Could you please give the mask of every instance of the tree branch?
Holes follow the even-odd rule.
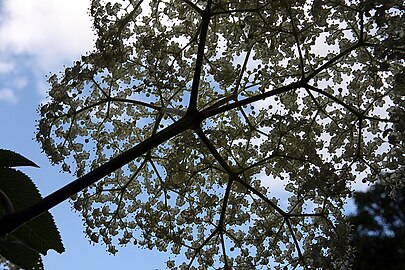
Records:
[[[186,130],[195,126],[197,119],[191,116],[185,116],[183,118],[149,138],[97,168],[44,198],[36,204],[11,214],[7,214],[1,217],[0,218],[0,237],[10,233],[22,225],[38,216],[64,201],[68,199],[75,194],[106,176],[112,173],[116,170],[161,144]]]
[[[202,23],[199,42],[198,47],[196,63],[192,85],[190,99],[188,108],[187,113],[193,113],[197,111],[197,102],[198,94],[200,79],[203,63],[204,54],[205,46],[208,30],[210,20],[211,16],[211,8],[212,0],[208,0],[207,5],[202,14]]]
[[[284,93],[289,91],[295,89],[305,86],[305,82],[303,81],[298,81],[285,86],[257,95],[241,100],[235,102],[230,104],[228,104],[218,108],[216,107],[217,105],[215,104],[201,111],[202,116],[204,119],[236,108],[253,103],[257,101],[265,99],[269,97]]]
[[[282,216],[287,219],[288,215],[288,214],[274,203],[270,200],[263,194],[258,191],[240,178],[231,168],[219,153],[215,147],[209,140],[200,128],[196,128],[195,131],[199,137],[203,142],[210,152],[214,157],[220,164],[232,180],[237,182],[244,186],[245,188],[263,200],[273,208]]]

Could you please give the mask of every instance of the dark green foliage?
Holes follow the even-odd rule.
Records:
[[[41,254],[45,255],[49,249],[53,249],[61,254],[64,250],[59,233],[55,225],[52,215],[47,211],[38,217],[24,224],[10,234],[0,238],[0,255],[11,262],[25,269],[43,269]],[[0,213],[4,216],[13,214],[40,201],[42,198],[38,190],[30,178],[21,172],[9,167],[24,166],[31,166],[38,167],[36,164],[18,154],[8,150],[4,150],[0,149],[0,189],[2,192],[2,202],[0,205]],[[4,219],[0,219],[0,223],[5,222]]]
[[[355,193],[354,197],[357,208],[357,213],[349,218],[354,227],[352,241],[356,249],[353,269],[358,270],[364,269],[365,270],[381,269],[388,270],[400,270],[405,269],[405,189],[398,192],[395,200],[389,196],[389,191],[384,186],[376,185],[370,188],[368,192],[361,192]]]

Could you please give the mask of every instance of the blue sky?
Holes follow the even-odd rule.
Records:
[[[33,1],[19,0],[0,0],[0,148],[11,149],[27,157],[39,165],[40,169],[26,168],[22,170],[33,179],[44,197],[74,179],[69,175],[60,173],[58,167],[52,167],[40,148],[39,144],[34,140],[36,125],[38,118],[37,110],[40,102],[45,100],[48,87],[45,76],[51,72],[57,72],[64,69],[62,65],[69,65],[81,55],[92,48],[94,38],[91,29],[91,21],[87,13],[89,0],[37,0]],[[103,246],[92,246],[84,236],[80,214],[71,212],[69,202],[65,202],[51,210],[62,236],[66,251],[61,255],[51,251],[44,258],[45,269],[49,270],[78,269],[165,269],[165,261],[169,255],[129,246],[120,250],[117,255],[113,256],[108,254]]]

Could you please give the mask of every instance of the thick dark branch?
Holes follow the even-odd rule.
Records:
[[[192,113],[197,111],[197,102],[200,79],[203,63],[204,54],[205,46],[208,30],[210,20],[211,16],[211,6],[212,0],[208,0],[207,5],[202,14],[202,22],[200,35],[197,54],[196,64],[194,72],[189,105],[188,112]]]
[[[228,205],[229,197],[233,181],[231,178],[228,181],[226,189],[223,200],[223,204],[221,210],[220,218],[218,224],[218,229],[222,232],[224,228],[224,224],[226,212]]]
[[[190,268],[194,261],[196,257],[200,252],[201,249],[211,241],[211,239],[219,233],[219,231],[217,227],[204,241],[195,251],[188,265],[187,269],[191,269]]]
[[[213,105],[205,109],[201,112],[204,119],[210,117],[214,116],[233,109],[244,106],[244,105],[248,105],[257,101],[266,99],[266,98],[287,92],[291,90],[299,88],[304,86],[306,84],[302,81],[297,81],[299,82],[292,83],[288,85],[269,91],[265,92],[261,94],[257,95],[241,100],[237,101],[233,103],[222,106],[218,108],[217,109],[217,104],[213,104]]]
[[[359,118],[364,118],[364,116],[355,108],[354,108],[336,97],[329,93],[313,86],[309,85],[307,85],[307,88],[316,92],[329,98],[338,104],[342,106]]]
[[[198,136],[213,156],[225,171],[229,176],[233,180],[238,177],[236,173],[234,172],[233,171],[227,163],[222,157],[219,153],[216,148],[211,142],[201,129],[202,128],[198,128],[194,130]]]
[[[321,72],[327,69],[331,66],[335,64],[338,60],[347,55],[353,51],[363,46],[369,46],[371,45],[363,42],[358,42],[353,45],[345,50],[336,55],[328,61],[318,68],[312,72],[305,78],[306,82],[308,82],[313,78],[319,74]]]
[[[200,128],[196,128],[195,131],[199,137],[214,157],[223,168],[229,176],[231,180],[235,181],[241,184],[248,190],[263,200],[279,213],[279,214],[285,218],[287,218],[288,214],[269,199],[263,194],[251,186],[238,176],[227,163],[222,157],[219,153],[216,148],[206,136]]]
[[[114,158],[92,171],[51,194],[44,198],[36,204],[11,214],[7,214],[1,217],[0,218],[0,237],[10,233],[27,222],[33,219],[74,195],[89,186],[140,156],[146,153],[164,142],[186,130],[194,127],[198,120],[191,116],[186,116],[177,122],[161,131],[130,149]]]
[[[230,268],[228,264],[226,249],[224,237],[224,233],[222,232],[220,232],[221,241],[222,251],[223,249],[224,264],[224,268],[225,270],[229,270]]]
[[[237,177],[236,181],[242,185],[248,190],[260,198],[264,201],[274,209],[282,216],[285,218],[286,218],[290,215],[283,210],[274,203],[263,194],[238,177]]]

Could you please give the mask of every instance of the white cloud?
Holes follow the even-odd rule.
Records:
[[[7,73],[14,69],[14,64],[9,62],[1,61],[0,59],[0,74],[5,73]]]
[[[17,88],[26,86],[27,80],[21,78],[28,72],[32,74],[36,91],[40,95],[40,99],[44,99],[48,87],[45,76],[50,73],[55,73],[64,70],[64,65],[69,66],[83,54],[91,50],[94,43],[94,35],[92,31],[92,22],[88,12],[91,0],[37,0],[33,1],[19,0],[1,0],[0,5],[0,74],[10,73],[10,75],[19,77],[13,82]],[[15,104],[17,100],[10,89],[2,93],[1,100],[6,100]]]
[[[15,87],[21,89],[19,88],[24,88],[28,83],[28,79],[26,77],[20,76],[22,77],[18,77],[14,78],[13,82],[12,82]]]
[[[14,92],[10,89],[9,88],[5,88],[0,90],[0,102],[3,101],[9,103],[13,105],[17,104],[18,100],[18,99]]]
[[[34,63],[43,71],[52,70],[58,68],[63,64],[70,64],[81,55],[92,48],[93,40],[93,34],[91,28],[91,20],[88,14],[89,0],[37,0],[33,1],[19,0],[3,0],[0,17],[0,55],[28,55],[34,57]]]

